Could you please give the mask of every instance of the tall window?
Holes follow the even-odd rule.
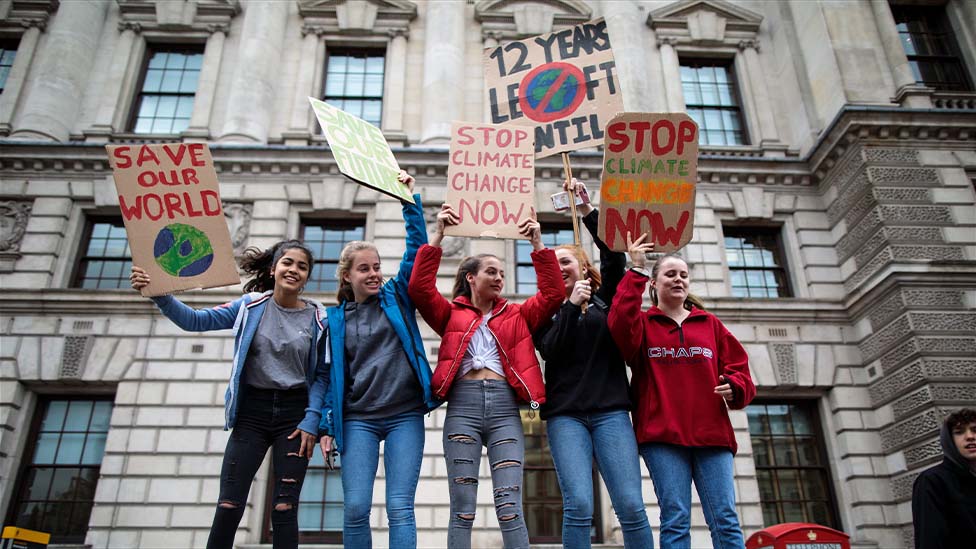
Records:
[[[163,134],[177,134],[185,130],[189,125],[203,57],[202,51],[185,47],[167,48],[151,48],[147,56],[148,60],[138,98],[135,104],[135,113],[131,124],[132,130],[136,133]]]
[[[82,242],[83,254],[80,258],[76,273],[74,286],[87,289],[113,289],[126,288],[130,286],[128,278],[132,267],[131,253],[122,218],[90,218]]]
[[[313,251],[315,262],[306,288],[310,291],[333,292],[338,290],[338,280],[336,276],[336,271],[341,250],[349,241],[364,240],[365,226],[363,220],[304,220],[302,230],[302,240]]]
[[[563,507],[561,494],[544,423],[539,416],[522,410],[521,415],[525,442],[523,484],[523,507],[529,536],[532,543],[558,543],[561,538]],[[599,496],[600,492],[596,483],[596,473],[594,469],[593,483],[594,503],[594,515],[591,530],[591,542],[600,543],[601,520]]]
[[[746,143],[746,134],[743,127],[740,103],[736,90],[734,75],[731,65],[720,61],[698,60],[681,60],[681,78],[687,114],[699,125],[699,143],[703,145],[741,145]]]
[[[734,227],[724,226],[724,240],[733,296],[742,297],[790,297],[792,294],[788,283],[778,229],[773,228]]]
[[[317,543],[342,544],[342,536],[344,512],[344,502],[340,468],[342,463],[339,457],[334,458],[335,469],[329,471],[320,452],[316,451],[310,461],[300,496],[298,510],[299,534],[301,543]],[[274,498],[268,497],[265,521],[264,542],[269,544],[272,540],[270,517]],[[269,479],[269,495],[273,489],[273,479]]]
[[[339,49],[329,51],[325,81],[323,100],[337,107],[363,119],[377,126],[381,124],[385,57],[384,50],[360,49],[343,50]]]
[[[31,446],[24,454],[30,457],[21,468],[15,500],[11,502],[9,524],[28,529],[52,533],[51,543],[83,543],[86,534],[112,411],[112,402],[108,400],[75,400],[59,398],[40,402],[29,442]]]
[[[820,426],[813,402],[795,401],[791,403],[754,403],[746,408],[765,526],[788,522],[809,522],[840,529]]]
[[[0,42],[0,95],[3,92],[8,75],[13,65],[18,45],[17,41],[4,40]]]
[[[537,293],[537,281],[534,268],[531,259],[532,245],[526,240],[516,240],[516,268],[515,279],[516,293],[529,295]],[[542,229],[542,242],[544,246],[551,248],[561,244],[573,244],[574,240],[572,226],[564,223],[547,223]]]
[[[893,5],[891,8],[902,44],[917,82],[938,90],[957,91],[967,91],[973,88],[966,73],[957,44],[943,6],[901,5]]]

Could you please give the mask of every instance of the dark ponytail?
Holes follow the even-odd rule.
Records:
[[[274,289],[274,277],[272,273],[273,268],[284,253],[291,249],[301,249],[307,257],[309,268],[308,275],[310,279],[314,262],[313,254],[310,249],[298,240],[285,240],[277,243],[265,250],[253,246],[246,249],[238,261],[240,268],[245,274],[254,276],[244,286],[244,292],[265,292]]]

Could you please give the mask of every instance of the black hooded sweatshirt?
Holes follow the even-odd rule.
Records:
[[[958,451],[948,427],[944,423],[939,434],[944,456],[942,463],[921,473],[914,483],[912,505],[916,549],[954,549],[974,546],[976,538],[976,473]]]
[[[566,300],[550,323],[540,328],[534,335],[534,342],[545,362],[546,403],[541,407],[541,418],[546,419],[555,415],[597,413],[618,410],[629,410],[631,406],[625,362],[611,336],[607,322],[607,315],[617,287],[625,272],[627,259],[624,253],[611,251],[598,237],[599,212],[595,209],[582,219],[600,251],[601,288],[592,296],[586,315],[582,314],[581,308]]]

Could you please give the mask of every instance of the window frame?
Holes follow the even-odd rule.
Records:
[[[357,228],[362,228],[362,240],[368,240],[368,220],[366,216],[332,216],[316,217],[303,215],[299,217],[298,238],[312,249],[306,238],[306,231],[309,226],[322,228],[326,230],[332,230],[340,228],[346,230]],[[312,269],[312,276],[307,283],[320,283],[322,279],[316,278],[328,262],[313,248],[314,263]],[[309,292],[322,293],[337,293],[339,282],[336,277],[336,290],[309,289]],[[334,271],[328,274],[332,277],[336,276]],[[345,240],[343,246],[350,241]],[[338,263],[338,255],[334,261]]]
[[[554,249],[558,245],[574,243],[572,235],[573,228],[571,220],[560,218],[551,221],[540,219],[543,244],[546,247]],[[519,246],[528,246],[531,254],[531,243],[527,240],[519,239],[513,241],[512,252],[512,263],[513,267],[512,274],[506,278],[511,281],[512,289],[509,291],[515,295],[533,295],[537,293],[537,280],[532,281],[532,290],[527,293],[520,293],[519,268],[523,267],[534,268],[531,262],[519,262]],[[556,240],[551,246],[546,240],[546,236],[558,234],[563,231],[570,231],[570,240],[563,242]],[[579,224],[581,232],[586,231],[581,220]]]
[[[914,76],[916,63],[924,63],[937,67],[937,71],[942,74],[942,67],[955,63],[963,80],[955,87],[944,85],[948,83],[944,81],[936,82],[916,79],[917,84],[933,88],[937,91],[953,93],[974,91],[973,80],[948,13],[945,4],[905,4],[898,2],[890,2],[889,5],[895,25],[895,30],[902,44],[902,48]],[[912,54],[905,50],[904,38],[907,34],[912,40],[923,36],[927,45],[935,42],[932,38],[940,35],[948,51],[935,54]],[[913,22],[920,22],[925,25],[925,32],[915,34],[910,29],[904,32],[899,29],[899,20],[903,17],[912,17]],[[934,21],[942,27],[933,31],[929,24]]]
[[[46,410],[49,403],[55,400],[74,401],[111,402],[113,412],[116,406],[114,393],[110,394],[91,394],[87,395],[50,393],[37,395],[28,429],[27,445],[21,455],[20,463],[16,466],[16,474],[14,478],[12,496],[7,509],[5,525],[17,525],[17,513],[21,503],[29,488],[26,475],[29,469],[33,467],[32,463],[43,420],[41,410]],[[78,537],[68,537],[51,534],[51,544],[83,544],[88,531],[87,526],[85,532]],[[107,445],[103,450],[102,459],[97,467],[91,467],[97,470],[96,478],[101,479],[101,469],[107,450]],[[109,427],[105,435],[110,433],[112,429],[110,412],[109,419]],[[53,465],[54,468],[70,466],[61,466]],[[89,512],[89,523],[92,516]],[[93,505],[95,491],[93,491]],[[97,490],[97,480],[95,490]]]
[[[742,139],[741,143],[709,143],[701,141],[709,130],[700,124],[699,131],[699,147],[739,147],[750,146],[752,142],[748,123],[745,115],[746,107],[739,81],[739,76],[736,70],[735,58],[707,57],[691,54],[679,56],[678,62],[679,76],[682,69],[687,68],[696,69],[706,67],[722,68],[726,69],[734,107],[703,103],[690,104],[684,90],[685,82],[682,78],[678,84],[682,87],[682,96],[684,100],[686,113],[692,109],[700,109],[704,113],[709,110],[714,110],[722,113],[731,112],[737,117]],[[721,132],[726,135],[734,130],[721,129]],[[701,86],[701,80],[695,83]]]
[[[2,53],[8,51],[14,52],[14,57],[8,68],[7,75],[0,83],[0,94],[3,94],[6,88],[6,82],[10,72],[15,64],[20,44],[20,38],[6,37],[0,37],[0,57],[2,57]]]
[[[758,487],[760,470],[823,470],[825,477],[827,510],[834,524],[826,526],[843,531],[844,525],[841,520],[841,516],[834,476],[828,451],[828,442],[817,398],[766,398],[758,397],[748,406],[760,406],[781,405],[802,407],[806,409],[809,414],[811,431],[814,436],[821,466],[802,466],[798,465],[786,467],[768,466],[760,466],[755,463],[755,453],[753,453],[753,465],[756,471],[756,482]],[[763,512],[762,492],[760,488],[759,493],[760,512]],[[776,499],[774,504],[786,501],[797,501]],[[749,430],[750,441],[755,435]],[[815,500],[798,500],[803,502],[807,502]],[[768,436],[772,439],[772,432]]]
[[[115,228],[120,226],[125,230],[124,222],[121,215],[103,214],[92,214],[84,216],[83,223],[82,237],[77,246],[77,254],[75,258],[69,287],[73,289],[90,291],[109,290],[124,290],[130,286],[124,285],[113,288],[84,288],[82,284],[87,263],[89,257],[99,257],[105,260],[105,256],[88,256],[87,250],[91,240],[95,224],[100,223],[112,223]],[[131,248],[126,237],[127,247],[130,251],[128,261],[131,265],[133,261],[131,253]],[[123,269],[120,280],[127,280],[128,276]]]
[[[319,92],[319,99],[325,102],[336,101],[378,101],[380,109],[378,120],[374,123],[358,115],[362,119],[373,124],[382,131],[384,121],[387,78],[387,64],[389,55],[388,44],[343,45],[327,46],[324,60],[322,64],[322,80]],[[363,54],[363,59],[382,58],[382,80],[380,84],[380,94],[376,96],[365,95],[365,82],[364,86],[363,95],[348,95],[344,93],[340,95],[328,95],[327,91],[329,83],[329,67],[332,57],[341,55],[352,57],[358,57]],[[341,109],[346,110],[344,104],[329,103]],[[316,123],[316,132],[321,136],[321,127]],[[348,77],[349,73],[345,71],[343,76]],[[343,83],[344,92],[346,85],[346,79]],[[364,76],[369,73],[363,72]]]
[[[151,136],[156,135],[177,136],[182,134],[186,129],[175,133],[137,132],[136,128],[145,82],[148,75],[149,64],[154,54],[159,53],[168,53],[199,54],[201,58],[201,67],[198,72],[203,73],[202,58],[205,52],[205,44],[189,43],[176,43],[156,42],[146,44],[144,52],[138,80],[134,91],[125,126],[127,132],[141,136]],[[185,97],[189,94],[193,99],[193,104],[196,109],[196,95],[199,91],[199,73],[198,76],[198,82],[193,94],[164,92],[155,92],[148,95],[162,96]],[[190,120],[192,120],[192,110],[191,108]],[[190,125],[188,119],[187,129]]]
[[[788,254],[784,244],[783,227],[778,225],[733,223],[721,222],[723,260],[728,276],[729,297],[747,299],[775,299],[796,297],[791,276],[790,264],[787,262]],[[772,250],[774,259],[778,263],[777,267],[754,266],[750,265],[733,267],[729,262],[728,257],[729,248],[726,244],[726,239],[738,237],[735,233],[747,232],[751,232],[752,237],[768,236],[774,239],[775,248]],[[744,272],[757,271],[764,273],[768,271],[781,274],[778,279],[783,281],[783,287],[777,286],[778,296],[774,297],[755,297],[747,295],[737,295],[732,275],[733,271],[740,271]],[[763,288],[770,288],[764,284]],[[750,288],[747,283],[746,288]]]

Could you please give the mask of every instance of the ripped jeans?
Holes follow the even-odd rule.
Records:
[[[505,380],[460,380],[455,381],[448,397],[447,413],[443,431],[443,442],[449,482],[450,510],[448,545],[449,549],[469,549],[471,545],[471,530],[475,519],[479,472],[482,446],[486,445],[492,478],[494,503],[505,549],[529,548],[528,534],[523,514],[521,489],[523,476],[524,440],[521,419],[514,392]]]
[[[218,504],[207,545],[207,549],[232,549],[238,526],[246,509],[247,496],[255,475],[266,455],[268,448],[272,448],[272,473],[275,480],[272,494],[273,504],[271,515],[274,549],[294,549],[298,547],[298,508],[299,498],[309,459],[297,455],[302,438],[287,439],[304,417],[309,397],[305,387],[286,390],[260,389],[243,385],[237,420],[227,444],[222,465]]]

